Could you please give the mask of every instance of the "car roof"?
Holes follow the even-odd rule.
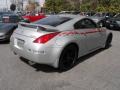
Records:
[[[58,15],[50,15],[49,18],[50,16],[53,17],[58,18],[56,17],[60,18],[58,17],[62,18],[60,17],[66,18],[64,17],[68,18],[72,18],[66,22],[63,23],[57,26],[43,25],[41,25],[49,28],[52,27],[50,28],[55,28],[57,30],[61,31],[68,30],[72,30],[73,28],[74,23],[75,23],[80,20],[88,17],[85,17],[87,16],[76,15],[66,14],[60,15],[62,14]],[[47,18],[47,17],[46,16],[46,18]],[[89,19],[90,18],[88,18],[88,19]]]

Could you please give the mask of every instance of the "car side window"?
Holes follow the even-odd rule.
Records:
[[[92,20],[88,19],[83,19],[74,24],[74,28],[77,29],[86,29],[93,28],[97,28],[97,26]]]

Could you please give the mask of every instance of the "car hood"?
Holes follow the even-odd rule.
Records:
[[[0,32],[4,33],[10,31],[8,30],[12,30],[10,29],[17,25],[18,24],[10,23],[0,23]]]

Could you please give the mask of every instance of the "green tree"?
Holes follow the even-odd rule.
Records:
[[[58,12],[63,10],[67,11],[68,10],[78,10],[79,12],[80,8],[81,0],[46,0],[46,1],[45,5],[47,10],[49,11],[53,11]]]
[[[90,10],[91,11],[92,10],[100,12],[119,12],[120,14],[120,0],[84,0],[81,6],[81,10],[85,11],[89,11]]]
[[[58,12],[62,10],[66,10],[64,11],[71,10],[90,11],[107,12],[119,12],[120,14],[120,0],[46,0],[46,1],[45,5],[47,10],[49,11],[53,11]]]
[[[97,8],[98,11],[101,7],[101,12],[102,11],[111,12],[119,12],[120,14],[120,0],[98,0],[99,4]],[[102,9],[103,7],[104,9],[103,11]]]
[[[26,6],[26,10],[31,12],[34,11],[35,11],[35,10],[39,5],[39,3],[34,0],[28,0],[28,5]]]

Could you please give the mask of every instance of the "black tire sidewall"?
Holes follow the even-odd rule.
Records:
[[[76,61],[78,57],[78,53],[77,48],[73,45],[69,45],[65,47],[62,52],[60,56],[59,63],[59,70],[61,71],[65,71],[71,69],[74,65],[74,64],[69,67],[67,67],[65,68],[62,62],[64,60],[62,59],[64,54],[66,53],[68,49],[70,49],[74,50],[76,54],[74,58],[75,58],[74,61],[75,59],[74,63]]]
[[[111,35],[113,34],[109,35],[106,41],[105,49],[109,48],[110,45],[112,41],[113,35]]]

